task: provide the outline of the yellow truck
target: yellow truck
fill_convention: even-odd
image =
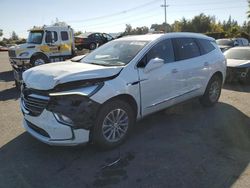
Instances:
[[[8,50],[10,62],[13,68],[14,77],[17,88],[20,86],[22,79],[22,73],[31,67],[51,62],[56,62],[71,58],[75,55],[75,51],[74,34],[73,30],[70,26],[66,25],[55,24],[51,26],[35,27],[30,30],[28,38],[26,43],[12,47]]]

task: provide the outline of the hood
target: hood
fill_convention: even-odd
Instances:
[[[37,46],[35,44],[31,44],[26,43],[18,45],[17,45],[10,47],[11,50],[22,51],[22,50],[26,50],[28,48],[34,48]]]
[[[231,59],[227,59],[227,67],[237,67],[241,68],[250,67],[250,60],[243,60]]]
[[[77,63],[69,61],[53,63],[38,66],[33,68],[29,69],[23,73],[23,80],[27,87],[40,90],[48,90],[52,89],[59,84],[75,81],[86,80],[98,78],[102,78],[109,77],[113,76],[117,74],[121,71],[122,67],[108,67],[90,64],[84,63]]]

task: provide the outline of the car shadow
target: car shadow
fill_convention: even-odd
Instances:
[[[219,103],[212,108],[204,108],[200,106],[196,99],[146,117],[137,123],[127,141],[121,146],[109,151],[100,151],[90,144],[86,146],[68,147],[56,147],[48,146],[31,137],[28,133],[24,133],[14,139],[0,148],[0,187],[63,187],[175,187],[222,187],[229,188],[235,183],[244,172],[250,161],[250,122],[249,117],[231,105],[223,103]],[[107,165],[119,158],[120,160],[113,165]]]
[[[223,87],[223,89],[236,91],[241,92],[248,92],[249,94],[250,90],[250,84],[246,85],[248,84],[243,84],[239,82],[234,82],[230,83],[225,83]]]
[[[7,82],[14,81],[13,71],[8,71],[4,72],[0,72],[0,82]]]
[[[16,87],[11,87],[13,88],[6,89],[2,91],[0,91],[0,101],[12,100],[13,99],[17,100],[20,96],[20,91],[17,90]]]

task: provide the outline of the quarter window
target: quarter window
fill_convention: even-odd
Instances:
[[[61,31],[61,37],[62,41],[67,41],[69,39],[68,32],[66,31]]]
[[[198,39],[198,42],[200,46],[201,52],[202,55],[206,54],[214,50],[215,48],[211,42],[213,42],[205,39]]]
[[[200,56],[200,50],[194,39],[190,38],[175,38],[177,39],[173,39],[175,52],[176,59],[177,61],[182,60],[183,60]]]

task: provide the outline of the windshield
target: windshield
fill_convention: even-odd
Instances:
[[[229,39],[218,39],[220,40],[216,40],[216,43],[219,45],[232,46],[233,48],[234,44],[234,41],[233,41]]]
[[[250,49],[230,49],[224,53],[224,54],[227,59],[231,59],[246,60],[250,60]]]
[[[27,43],[37,44],[41,44],[42,43],[43,35],[44,32],[42,31],[31,31],[29,34],[27,41]]]
[[[89,63],[92,64],[96,64],[104,66],[123,66],[129,63],[136,55],[148,42],[149,41],[121,41],[117,40],[119,41],[112,41],[102,46],[91,53],[84,58],[83,58],[81,62]]]

